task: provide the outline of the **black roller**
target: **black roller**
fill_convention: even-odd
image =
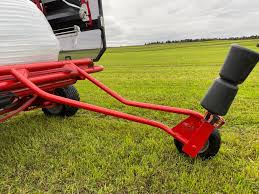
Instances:
[[[201,103],[202,106],[211,113],[223,116],[224,115],[226,115],[238,91],[238,86],[236,86],[227,82],[220,78],[218,78],[211,87],[208,92],[204,98]]]
[[[259,60],[259,53],[256,52],[240,46],[238,45],[232,45],[231,49],[221,70],[220,75],[223,79],[236,84],[236,85],[239,84],[243,83],[258,62]]]
[[[202,101],[201,105],[211,113],[216,114],[222,116],[226,115],[238,91],[238,85],[244,82],[251,72],[259,60],[259,53],[250,50],[242,47],[238,45],[232,45],[231,49],[221,70],[220,75],[221,78],[218,78],[211,87]]]

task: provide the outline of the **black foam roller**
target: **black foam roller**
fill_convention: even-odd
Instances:
[[[243,83],[258,62],[259,60],[259,53],[256,52],[242,47],[238,45],[232,45],[231,49],[221,70],[220,75],[223,79],[236,84],[236,85],[239,84]]]
[[[220,78],[218,78],[211,87],[208,92],[204,98],[201,103],[202,106],[211,113],[216,114],[222,116],[226,115],[238,91],[238,86],[231,84]]]

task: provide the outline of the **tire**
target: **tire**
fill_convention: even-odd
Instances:
[[[78,109],[78,108],[65,105],[61,104],[58,104],[51,108],[43,108],[42,110],[46,116],[52,116],[69,117],[73,116],[77,113]],[[57,88],[54,92],[55,95],[78,101],[80,101],[80,97],[78,92],[76,88],[72,85],[69,86],[65,88]]]
[[[219,151],[221,144],[221,137],[220,133],[218,129],[216,129],[210,136],[207,143],[204,147],[200,152],[198,155],[200,158],[205,159],[210,159],[215,156],[216,156]],[[183,148],[183,144],[177,140],[175,138],[174,142],[176,147],[179,152],[185,154],[182,150]]]

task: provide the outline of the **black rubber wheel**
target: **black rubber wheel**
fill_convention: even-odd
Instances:
[[[59,104],[58,104],[51,108],[43,108],[42,110],[46,116],[57,116],[66,117],[70,117],[76,114],[78,110],[78,108],[65,105]],[[74,100],[79,101],[80,101],[80,97],[78,92],[76,88],[73,86],[71,85],[65,88],[57,88],[54,92],[54,94],[59,96]]]
[[[218,129],[216,129],[210,136],[208,141],[206,145],[204,147],[200,152],[200,153],[197,155],[203,159],[209,159],[215,156],[219,151],[221,144],[221,137],[220,133]],[[175,138],[174,142],[177,149],[180,153],[185,153],[182,151],[183,145],[183,144],[177,140]]]

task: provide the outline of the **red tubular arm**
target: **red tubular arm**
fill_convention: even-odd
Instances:
[[[42,90],[23,75],[23,72],[20,72],[14,69],[10,69],[11,73],[22,83],[40,97],[47,100],[57,103],[80,108],[87,110],[104,114],[136,122],[159,128],[163,130],[172,136],[178,139],[182,142],[186,142],[187,140],[183,137],[178,134],[177,134],[169,127],[159,122],[140,117],[128,114],[113,110],[81,102],[65,98],[48,93]]]
[[[75,65],[73,65],[78,71],[81,74],[87,79],[94,84],[111,96],[119,101],[124,104],[130,106],[143,108],[148,109],[161,111],[175,113],[185,115],[192,116],[199,119],[203,119],[204,117],[203,115],[199,113],[188,109],[184,109],[172,107],[157,105],[146,103],[137,102],[128,100],[124,98],[106,86],[89,74],[80,68]]]
[[[167,126],[160,122],[141,117],[128,114],[113,110],[81,102],[58,96],[46,92],[32,81],[29,76],[29,72],[27,68],[22,69],[19,65],[18,70],[15,66],[8,70],[20,83],[34,94],[45,100],[49,102],[67,105],[111,116],[135,122],[144,124],[155,127],[161,129],[182,143],[184,146],[183,151],[192,157],[194,157],[198,154],[200,150],[207,140],[209,136],[216,127],[205,120],[203,115],[197,112],[191,110],[178,108],[138,102],[132,101],[125,99],[117,93],[113,91],[96,79],[83,69],[72,62],[73,63],[66,64],[66,68],[79,75],[81,79],[85,78],[97,86],[111,96],[126,105],[148,109],[161,111],[180,114],[184,115],[188,115],[189,117],[173,128]],[[53,65],[56,66],[57,64]]]
[[[26,102],[21,106],[9,114],[8,114],[2,118],[1,117],[0,122],[2,122],[16,115],[20,112],[25,110],[26,109],[30,106],[31,106],[32,103],[36,100],[37,96],[35,96],[33,97]]]
[[[79,66],[83,65],[84,66],[89,66],[93,65],[93,63],[92,59],[86,58],[84,59],[73,60],[67,61],[61,61],[49,62],[45,62],[26,64],[15,64],[11,65],[1,66],[0,71],[0,76],[3,75],[8,74],[10,73],[10,69],[14,68],[18,70],[21,69],[25,69],[29,71],[40,71],[44,70],[49,69],[59,68],[72,63]]]

